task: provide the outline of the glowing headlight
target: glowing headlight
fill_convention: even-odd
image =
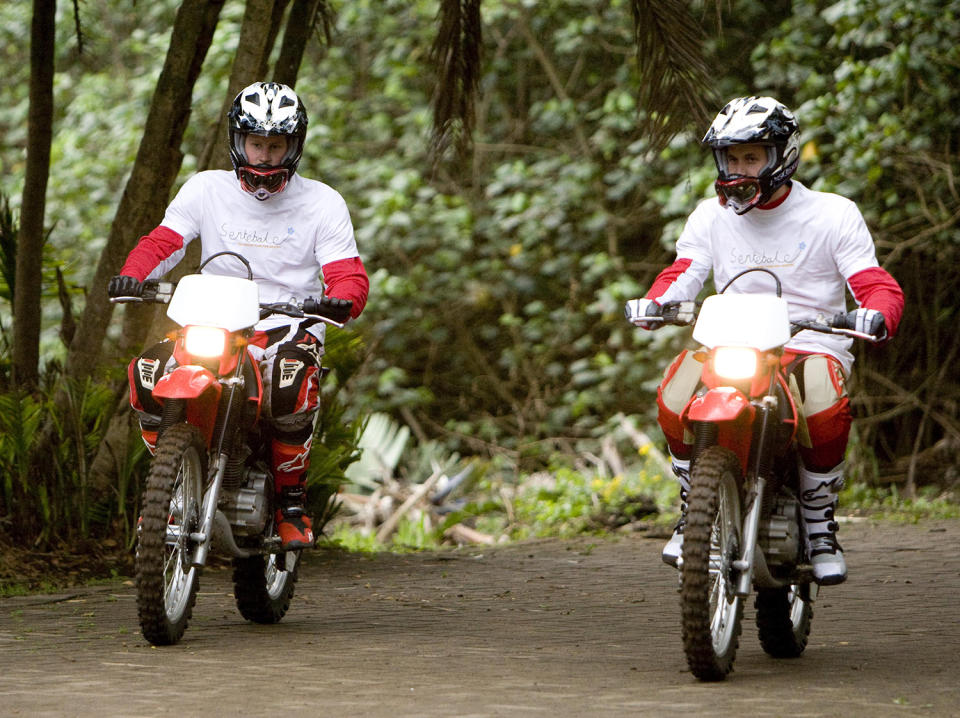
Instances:
[[[190,326],[185,329],[184,347],[189,354],[199,357],[217,357],[223,354],[226,346],[227,332],[223,329],[204,326]]]
[[[754,349],[745,347],[720,347],[715,350],[714,357],[714,369],[717,375],[729,379],[738,380],[750,378],[756,373],[758,360],[757,353]]]

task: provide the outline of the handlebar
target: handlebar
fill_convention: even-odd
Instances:
[[[831,321],[826,319],[821,316],[814,320],[798,320],[791,323],[791,333],[792,335],[804,330],[817,331],[823,333],[837,334],[874,343],[881,342],[880,338],[870,334],[842,327],[837,327],[833,326]]]
[[[309,297],[299,303],[260,303],[260,318],[263,319],[274,314],[279,314],[295,318],[312,318],[342,329],[347,321],[352,303],[344,300],[338,307],[325,306],[324,301]],[[156,280],[145,280],[141,285],[141,296],[131,296],[111,297],[110,301],[115,304],[138,303],[169,304],[176,287],[175,283]]]
[[[139,296],[126,296],[110,297],[110,302],[115,304],[136,303],[148,303],[169,304],[176,286],[175,283],[149,279],[142,282],[140,286],[141,292]]]
[[[641,317],[645,323],[681,326],[688,326],[695,323],[702,303],[688,300],[666,302],[661,306],[659,315]],[[878,343],[881,339],[870,334],[842,327],[833,326],[831,320],[819,315],[816,320],[799,320],[791,322],[791,335],[807,330],[831,334],[836,334],[866,341],[872,343]]]
[[[645,323],[681,326],[686,326],[694,324],[698,315],[701,303],[693,301],[685,300],[683,301],[669,301],[659,306],[659,314],[644,316],[637,320]]]

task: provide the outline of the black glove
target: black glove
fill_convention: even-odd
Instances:
[[[328,296],[318,300],[309,298],[303,302],[303,311],[309,314],[318,314],[339,323],[347,321],[350,317],[350,311],[352,307],[352,301]]]
[[[849,329],[868,334],[874,337],[879,341],[886,339],[888,335],[884,315],[877,310],[860,308],[846,313],[837,314],[832,323],[833,327]]]
[[[108,285],[107,292],[110,297],[137,297],[141,296],[142,288],[141,282],[133,277],[125,275],[118,275],[111,278]]]

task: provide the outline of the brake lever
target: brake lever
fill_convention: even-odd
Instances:
[[[863,340],[875,344],[881,341],[879,338],[871,334],[850,329],[842,328],[835,328],[831,327],[831,333],[837,334]]]
[[[281,314],[295,318],[304,318],[305,314],[300,308],[293,304],[289,303],[273,303],[269,304],[260,304],[260,318],[263,319],[273,314]]]
[[[800,330],[807,330],[839,335],[862,340],[874,344],[878,343],[882,340],[871,334],[841,327],[833,327],[828,324],[814,321],[802,321],[791,323]]]

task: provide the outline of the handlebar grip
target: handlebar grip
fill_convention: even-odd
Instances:
[[[318,300],[309,296],[308,298],[303,301],[302,306],[304,313],[318,315],[326,318],[338,323],[346,322],[350,317],[350,311],[352,307],[352,301],[331,297],[325,297]]]

